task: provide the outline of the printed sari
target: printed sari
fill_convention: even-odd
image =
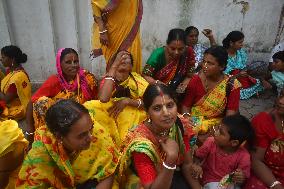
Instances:
[[[119,178],[120,188],[130,189],[137,189],[143,188],[141,184],[138,176],[134,169],[132,155],[133,152],[137,152],[146,154],[153,162],[158,172],[162,169],[162,162],[166,159],[165,154],[162,150],[160,144],[158,140],[155,136],[143,122],[137,126],[133,127],[129,132],[121,147],[122,151],[122,155],[120,160],[119,171]],[[179,118],[181,122],[180,126],[176,123],[170,130],[169,137],[177,142],[179,146],[179,155],[177,163],[178,166],[182,165],[186,151],[185,143],[189,143],[189,141],[184,141],[183,138],[186,134],[188,139],[190,139],[193,133],[187,121],[186,122],[183,118]]]
[[[191,110],[191,114],[194,124],[194,130],[197,134],[198,132],[202,133],[205,133],[211,128],[215,125],[221,124],[220,123],[225,114],[226,109],[227,105],[227,101],[228,95],[226,90],[229,84],[228,83],[230,79],[229,77],[228,77],[221,81],[212,89],[192,106]],[[235,79],[233,80],[231,90],[232,90],[236,89],[240,87],[240,83]]]
[[[0,117],[0,120],[5,120],[9,119],[20,120],[24,118],[26,113],[26,108],[29,101],[31,97],[31,85],[27,74],[22,67],[20,69],[12,71],[9,73],[2,79],[1,84],[1,91],[4,95],[8,93],[11,86],[15,86],[17,95],[17,97],[8,104],[7,103]]]
[[[21,129],[18,127],[18,123],[16,121],[12,120],[8,120],[0,122],[0,139],[1,137],[0,146],[0,158],[2,158],[9,153],[12,152],[14,157],[20,156],[20,158],[23,154],[25,149],[28,145],[28,141],[25,139]],[[8,184],[5,189],[14,189],[15,187],[16,181],[18,174],[19,170],[21,166],[20,165],[17,169],[10,173],[9,181]]]
[[[153,51],[151,55],[147,61],[145,66],[143,70],[143,74],[150,76],[157,80],[159,80],[175,89],[181,83],[188,73],[194,72],[194,62],[195,62],[193,49],[190,47],[188,47],[184,54],[178,59],[180,60],[171,61],[171,62],[167,64],[166,59],[165,51],[165,47],[160,47]]]
[[[17,188],[55,188],[59,189],[66,188],[76,188],[76,186],[90,180],[94,180],[96,184],[114,173],[119,160],[119,153],[116,147],[113,143],[107,131],[100,125],[94,121],[93,138],[89,149],[82,151],[79,154],[75,154],[71,159],[67,154],[62,145],[47,128],[45,125],[37,129],[35,135],[35,140],[32,147],[24,161],[21,169],[19,175],[16,185]]]
[[[109,66],[114,56],[120,51],[126,50],[132,54],[134,60],[133,71],[139,73],[141,72],[142,61],[142,57],[140,35],[140,25],[143,13],[143,9],[142,0],[131,0],[133,1],[125,0],[92,0],[91,3],[92,3],[93,15],[97,17],[102,17],[102,14],[106,14],[106,22],[105,24],[107,29],[109,40],[109,46],[101,45],[100,40],[99,28],[96,22],[93,26],[92,46],[93,44],[93,56],[96,57],[103,54]]]
[[[103,103],[98,100],[88,101],[83,105],[90,111],[92,116],[94,120],[98,121],[102,125],[103,125],[107,128],[116,144],[119,146],[124,139],[127,134],[129,128],[133,126],[138,124],[146,119],[146,113],[143,109],[139,109],[135,107],[127,106],[123,109],[123,111],[119,113],[117,119],[110,117],[107,110],[113,106],[113,102],[124,98],[126,97],[113,97],[108,103]],[[119,84],[121,87],[129,89],[130,93],[129,98],[134,99],[138,99],[142,97],[149,83],[140,75],[134,72],[132,72],[130,76],[123,82]],[[114,89],[113,94],[117,93]]]

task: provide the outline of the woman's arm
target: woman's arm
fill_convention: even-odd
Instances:
[[[201,186],[198,179],[193,178],[193,174],[192,165],[193,164],[192,153],[190,150],[185,156],[184,162],[182,166],[182,172],[184,177],[188,183],[191,187],[193,189],[201,189]]]
[[[159,80],[155,80],[153,77],[143,74],[142,74],[142,77],[150,84],[154,84]]]
[[[30,133],[34,133],[35,131],[34,123],[33,114],[33,105],[32,101],[30,101],[27,106],[26,113],[26,121],[27,125],[25,129],[25,132],[29,133],[31,135],[27,135],[27,139],[30,143],[31,145],[34,140],[34,135]]]
[[[266,150],[267,149],[257,147],[255,152],[252,152],[252,168],[254,172],[255,175],[268,187],[272,185],[272,183],[276,181],[277,180],[270,169],[265,164],[263,161],[264,161],[264,157]],[[272,188],[276,189],[282,189],[284,188],[283,185],[276,185],[276,186]]]
[[[114,178],[114,176],[112,175],[110,176],[99,182],[99,183],[96,187],[96,189],[111,189],[113,184]]]

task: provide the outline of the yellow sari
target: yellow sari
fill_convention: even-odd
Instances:
[[[10,152],[13,152],[13,156],[17,157],[18,156],[22,156],[24,150],[27,146],[29,142],[25,139],[21,129],[18,127],[18,123],[16,121],[12,120],[7,120],[5,121],[0,122],[0,139],[1,137],[0,144],[0,158],[4,157],[4,156]],[[5,189],[14,189],[19,170],[21,166],[18,167],[18,168],[11,173],[9,178],[9,182]]]
[[[229,80],[229,77],[226,78],[219,83],[210,91],[197,102],[191,109],[191,114],[194,125],[195,125],[194,130],[196,133],[201,132],[201,133],[205,133],[211,128],[216,125],[220,124],[221,121],[225,114],[225,112],[227,104],[227,96],[226,92],[227,84]],[[235,89],[239,88],[241,86],[239,82],[235,79],[234,80],[232,90]]]
[[[108,103],[103,103],[98,100],[88,101],[84,105],[89,111],[94,120],[98,121],[102,125],[110,131],[111,136],[117,145],[119,146],[124,139],[127,134],[129,128],[133,126],[138,124],[146,119],[146,113],[144,110],[129,106],[125,107],[122,112],[118,115],[117,120],[109,116],[108,109],[113,106],[113,102],[122,99],[120,98],[112,98]],[[132,99],[138,99],[142,97],[149,83],[140,75],[136,73],[132,72],[133,77],[129,76],[124,82],[119,85],[126,87],[130,89],[130,95]]]
[[[5,94],[6,94],[11,84],[15,84],[17,91],[18,98],[15,99],[7,105],[0,117],[0,120],[5,120],[9,119],[20,120],[24,118],[26,113],[26,109],[27,105],[30,100],[31,96],[31,85],[28,77],[26,73],[22,70],[16,70],[18,71],[13,71],[8,74],[2,79],[1,84],[1,92]]]
[[[109,46],[101,45],[100,41],[100,37],[98,25],[94,22],[93,29],[93,35],[92,39],[93,49],[93,53],[94,57],[96,57],[103,54],[106,60],[107,64],[109,64],[113,56],[118,52],[122,50],[126,50],[130,52],[133,56],[133,63],[134,61],[133,70],[134,72],[141,73],[142,59],[140,36],[139,30],[143,12],[142,0],[121,0],[118,2],[110,0],[92,0],[91,3],[92,3],[93,15],[100,18],[102,14],[107,13],[106,16],[107,21],[106,26],[108,32],[109,42]]]
[[[59,189],[68,188],[74,188],[78,185],[90,180],[94,179],[98,182],[114,174],[120,157],[119,151],[113,143],[107,131],[101,125],[94,121],[93,138],[89,149],[83,151],[76,157],[75,155],[74,159],[70,159],[66,153],[62,145],[47,128],[45,125],[37,129],[35,136],[35,140],[32,147],[24,161],[20,171],[16,186],[18,188],[55,188]]]

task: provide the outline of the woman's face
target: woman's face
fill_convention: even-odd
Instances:
[[[4,67],[11,67],[12,65],[13,60],[2,53],[1,54],[1,61]]]
[[[65,148],[70,152],[79,151],[88,149],[92,140],[92,135],[93,123],[89,114],[85,113],[84,113],[78,121],[73,124],[68,134],[64,137],[62,137],[62,141]]]
[[[218,61],[217,60],[213,55],[209,54],[204,54],[204,56],[202,64],[202,70],[206,77],[216,76],[217,75],[222,74],[222,73],[224,69],[225,68],[220,66]]]
[[[243,46],[244,38],[235,42],[230,42],[231,49],[232,48],[236,50],[240,50]]]
[[[70,54],[66,54],[61,62],[61,66],[63,74],[66,80],[70,81],[71,80],[75,79],[76,76],[79,70],[79,60],[78,56],[74,53],[68,53]]]
[[[116,79],[120,81],[123,81],[127,79],[132,70],[132,67],[131,58],[129,54],[124,54],[121,61],[120,62],[116,70]]]
[[[159,130],[162,131],[170,129],[174,124],[177,118],[177,106],[173,99],[171,98],[167,95],[162,95],[154,98],[152,105],[150,106],[148,110],[148,114],[151,120],[152,125]]]
[[[198,30],[194,29],[186,36],[186,44],[189,46],[193,46],[197,44],[198,42],[198,38],[199,34]]]
[[[284,116],[284,91],[283,89],[280,93],[280,94],[276,101],[276,107],[275,107],[277,111],[279,114]]]
[[[179,40],[176,40],[172,41],[166,46],[170,59],[176,60],[180,58],[180,56],[184,53],[185,47],[185,45],[183,41]]]

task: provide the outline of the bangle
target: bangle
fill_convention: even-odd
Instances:
[[[190,117],[192,115],[190,113],[186,112],[181,115],[184,117],[186,115]]]
[[[106,80],[112,80],[115,84],[116,82],[116,81],[113,77],[109,76],[104,78]]]
[[[99,34],[102,34],[107,32],[109,30],[106,29],[102,31],[99,31]]]
[[[34,135],[34,132],[29,132],[25,131],[25,134],[29,136]]]
[[[273,188],[277,185],[282,184],[281,182],[276,180],[276,181],[273,182],[269,187],[269,188]]]
[[[165,162],[162,163],[162,164],[166,169],[170,170],[174,170],[178,167],[175,165],[172,167],[165,164]]]
[[[140,108],[142,104],[142,100],[140,99],[138,99],[138,104],[137,108],[139,109]]]
[[[155,84],[157,84],[161,81],[157,80],[156,79]]]

